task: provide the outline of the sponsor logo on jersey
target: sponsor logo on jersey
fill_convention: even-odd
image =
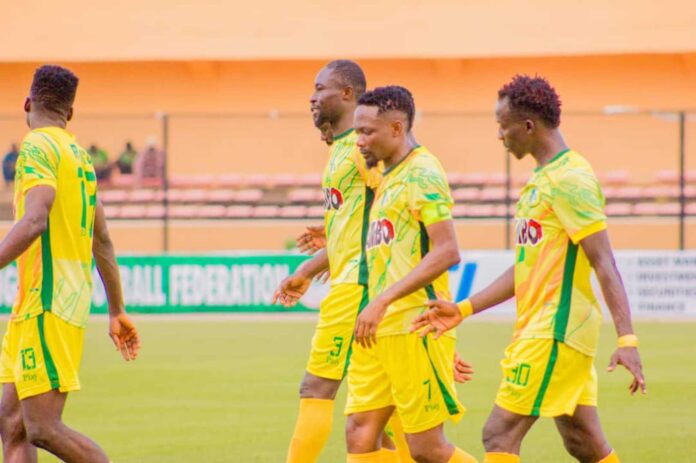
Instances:
[[[395,236],[395,231],[393,223],[388,218],[383,218],[370,223],[366,246],[368,249],[382,244],[389,245],[393,240]]]
[[[344,202],[343,196],[340,190],[333,188],[323,188],[324,198],[324,206],[325,210],[339,210]]]
[[[540,223],[533,219],[527,219],[523,218],[518,220],[516,227],[516,245],[528,245],[535,246],[543,239],[543,229]]]

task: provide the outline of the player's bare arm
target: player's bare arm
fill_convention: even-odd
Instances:
[[[305,294],[309,287],[313,278],[329,269],[329,261],[326,249],[322,249],[312,258],[302,263],[293,274],[283,280],[275,292],[273,297],[272,304],[279,303],[285,307],[291,307],[295,306],[301,297]]]
[[[96,266],[105,288],[108,302],[109,320],[109,335],[125,361],[136,360],[140,347],[140,339],[136,328],[125,312],[125,307],[119,269],[116,260],[114,248],[108,230],[103,205],[98,201],[95,213],[94,236],[92,248]]]
[[[34,241],[47,229],[49,214],[55,199],[55,188],[45,185],[40,185],[30,189],[26,194],[25,201],[25,215],[13,226],[5,237],[0,243],[0,268],[4,268],[16,259],[29,248]]]
[[[433,331],[436,339],[446,332],[456,327],[464,320],[465,316],[482,312],[498,305],[514,297],[514,266],[512,266],[485,288],[471,297],[463,303],[457,304],[452,302],[441,300],[428,301],[429,309],[414,320],[412,326],[412,331],[423,330],[419,333],[422,337]],[[462,309],[461,304],[470,304],[466,309],[471,312],[467,314]]]
[[[607,231],[603,230],[584,239],[580,243],[596,274],[606,303],[613,319],[617,334],[619,338],[632,337],[634,333],[631,320],[630,309],[625,289],[613,255]],[[642,393],[646,393],[646,385],[636,341],[634,345],[620,346],[611,357],[609,371],[613,371],[617,365],[622,365],[632,374],[634,379],[629,387],[630,393],[634,394],[640,389]]]
[[[357,318],[355,333],[355,341],[365,347],[370,347],[376,340],[377,328],[385,313],[391,303],[425,287],[445,272],[453,265],[459,263],[460,257],[456,236],[452,220],[446,220],[426,226],[428,235],[433,243],[432,249],[426,254],[418,265],[404,278],[387,289],[369,303]]]

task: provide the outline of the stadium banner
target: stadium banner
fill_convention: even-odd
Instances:
[[[271,304],[273,294],[279,283],[296,269],[307,257],[294,253],[246,253],[223,255],[137,255],[123,256],[118,259],[127,307],[130,312],[151,313],[223,312],[297,312],[318,310],[321,301],[328,291],[328,285],[313,284],[301,303],[291,309]],[[653,318],[696,317],[696,251],[616,251],[616,260],[624,281],[634,315]],[[486,286],[509,267],[513,261],[513,251],[462,251],[462,262],[450,269],[450,284],[453,297],[460,301]],[[8,313],[14,301],[17,288],[17,272],[14,265],[0,271],[0,312]],[[107,309],[105,292],[98,274],[94,268],[93,313],[106,313]],[[510,301],[480,316],[512,316],[515,312],[514,301]],[[597,297],[602,300],[599,285],[594,281]]]

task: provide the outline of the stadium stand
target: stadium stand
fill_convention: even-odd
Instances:
[[[171,188],[167,192],[169,216],[178,219],[224,219],[228,218],[269,219],[319,218],[323,216],[323,194],[318,186],[319,175],[255,175],[177,176],[170,181]],[[623,172],[608,173],[603,176],[608,215],[619,217],[637,216],[672,217],[680,214],[678,175],[670,171],[659,171],[651,183],[632,183],[630,178]],[[506,216],[506,206],[511,207],[508,214],[515,215],[512,206],[519,195],[519,182],[510,188],[508,202],[506,198],[505,176],[500,173],[449,173],[455,206],[453,210],[455,218],[501,218]],[[134,183],[112,182],[103,185],[100,194],[109,218],[123,220],[163,218],[165,210],[163,203],[164,193],[160,187],[145,188]],[[689,172],[684,192],[687,202],[686,211],[687,215],[696,215],[696,172]],[[12,220],[11,194],[5,192],[0,203],[0,211],[4,220]],[[312,187],[308,184],[317,181]]]

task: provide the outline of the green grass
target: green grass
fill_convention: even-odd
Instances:
[[[143,345],[140,359],[131,365],[120,360],[105,333],[106,325],[103,319],[93,321],[88,329],[82,369],[82,391],[69,397],[64,421],[98,441],[116,463],[171,462],[282,462],[296,414],[298,385],[302,375],[313,327],[311,322],[286,321],[192,320],[140,320]],[[605,325],[597,363],[600,374],[600,413],[607,436],[625,463],[657,462],[684,463],[696,461],[696,324],[642,323],[637,326],[648,383],[649,396],[632,398],[627,392],[629,377],[623,370],[610,374],[604,372],[615,338],[611,327]],[[480,458],[484,452],[479,439],[481,427],[491,408],[499,379],[498,363],[512,329],[509,323],[468,323],[459,330],[459,351],[476,365],[475,382],[459,387],[460,398],[469,411],[460,424],[448,428],[449,439]],[[523,462],[560,463],[573,461],[565,452],[551,420],[540,420],[525,441],[522,452]],[[335,428],[321,462],[345,462],[342,407],[346,393],[343,387],[337,401]],[[40,462],[56,462],[55,458],[42,454]]]

